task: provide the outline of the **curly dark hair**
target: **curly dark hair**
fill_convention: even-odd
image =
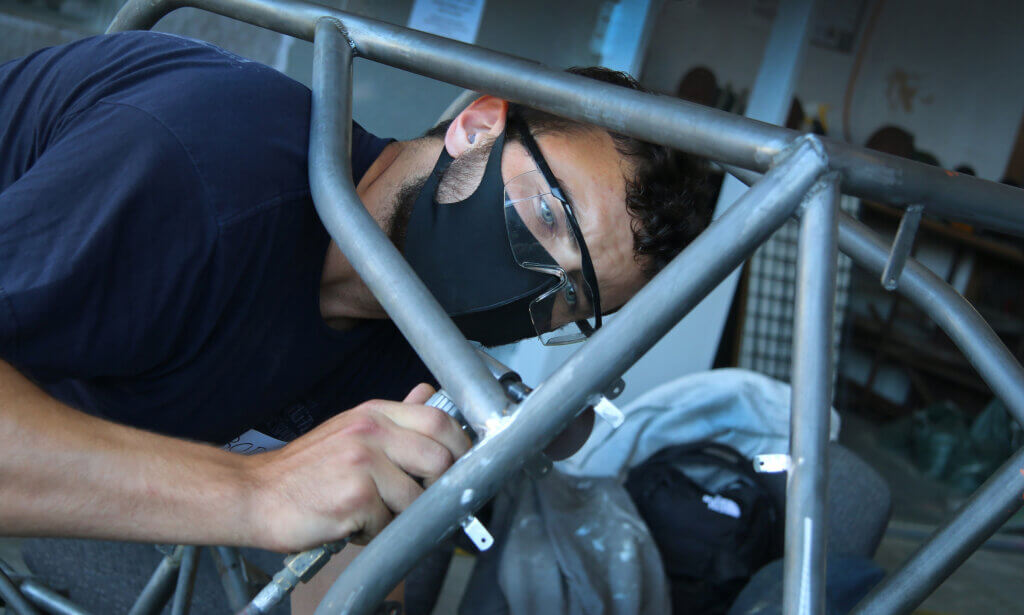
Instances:
[[[709,178],[709,167],[703,159],[668,147],[647,142],[609,130],[617,151],[632,164],[633,176],[625,177],[626,207],[632,219],[634,257],[648,280],[661,270],[701,232],[709,225],[713,211],[714,188]],[[562,134],[596,129],[592,126],[510,102],[509,113],[517,113],[526,121],[535,137],[549,132]],[[566,72],[648,93],[630,74],[601,67],[572,67]],[[506,138],[519,142],[520,136],[513,122],[506,130]],[[430,130],[426,136],[443,136],[449,121]]]

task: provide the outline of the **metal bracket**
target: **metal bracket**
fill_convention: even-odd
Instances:
[[[474,516],[471,515],[462,521],[461,526],[466,536],[471,540],[478,550],[482,552],[488,550],[494,543],[494,538],[483,524]]]
[[[887,261],[881,277],[882,286],[888,291],[895,291],[898,287],[898,280],[913,246],[917,230],[923,214],[924,206],[919,204],[908,206],[901,220]]]
[[[595,413],[610,424],[613,429],[616,429],[624,423],[625,417],[621,410],[605,396],[600,396],[597,402],[592,405]]]
[[[761,455],[756,455],[753,460],[753,464],[755,472],[762,473],[775,473],[788,471],[792,466],[791,457],[787,454],[763,454]]]

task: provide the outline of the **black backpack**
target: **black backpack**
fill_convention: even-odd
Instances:
[[[711,442],[667,447],[630,471],[625,485],[657,544],[670,583],[674,615],[701,615],[724,614],[752,575],[764,565],[782,555],[783,523],[774,499],[753,470],[751,461],[730,447]]]

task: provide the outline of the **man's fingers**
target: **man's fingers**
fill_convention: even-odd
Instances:
[[[456,420],[441,410],[428,406],[411,404],[384,403],[377,408],[379,412],[394,422],[399,427],[419,433],[445,446],[451,453],[454,459],[466,453],[471,446],[470,440]]]
[[[423,404],[437,391],[430,385],[425,383],[420,383],[409,392],[402,403]]]
[[[452,465],[456,457],[446,446],[429,437],[410,429],[403,428],[383,415],[378,420],[387,424],[387,435],[379,441],[386,456],[403,471],[416,477],[426,479],[437,479]]]
[[[379,457],[370,468],[370,474],[375,484],[381,500],[390,512],[397,514],[405,510],[424,490],[404,471],[384,453],[379,453]]]
[[[372,472],[364,474],[349,481],[344,489],[337,492],[342,498],[340,502],[343,510],[348,511],[343,522],[343,536],[357,544],[364,544],[381,531],[393,519],[393,514],[382,498]]]

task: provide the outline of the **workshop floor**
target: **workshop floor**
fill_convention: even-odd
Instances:
[[[916,613],[932,615],[1011,615],[1024,614],[1024,551],[1012,553],[982,549],[976,552],[922,604]],[[857,453],[886,479],[892,493],[893,520],[920,527],[935,526],[948,519],[964,499],[945,485],[922,476],[907,459],[888,449],[880,443],[878,428],[855,416],[844,414],[841,442]],[[920,542],[887,534],[883,539],[875,559],[886,570],[894,570],[913,553]],[[1019,512],[1006,526],[1024,530],[1024,513]]]

